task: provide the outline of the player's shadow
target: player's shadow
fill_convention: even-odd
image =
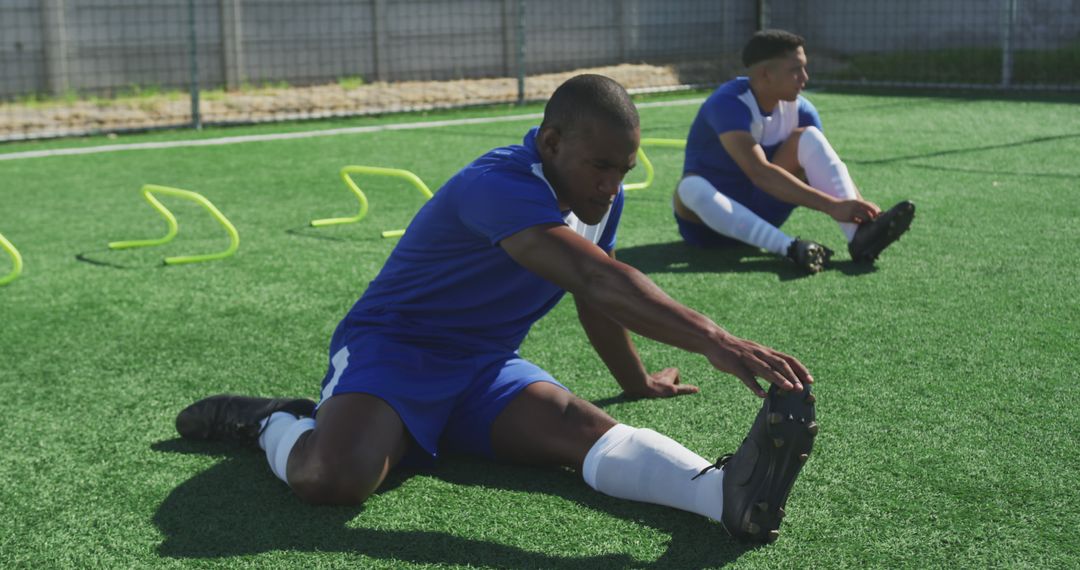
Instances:
[[[500,568],[699,568],[725,565],[752,548],[728,538],[720,526],[695,515],[661,507],[611,498],[589,489],[576,474],[563,470],[510,466],[461,457],[451,457],[423,473],[453,484],[552,495],[670,534],[668,550],[655,561],[645,562],[624,553],[574,557],[545,554],[495,542],[461,537],[439,531],[415,530],[380,530],[353,527],[350,522],[362,515],[364,507],[312,507],[302,502],[269,473],[263,455],[232,446],[194,443],[175,438],[151,445],[155,451],[223,456],[223,460],[175,488],[158,508],[153,520],[165,538],[157,550],[163,557],[200,559],[242,556],[274,551],[334,552],[357,554],[383,560],[427,564],[467,565]],[[397,471],[385,482],[379,494],[392,493],[415,472]],[[535,526],[541,533],[550,521],[537,520]],[[417,504],[416,509],[431,508]]]
[[[654,243],[617,249],[617,260],[628,264],[647,274],[668,273],[775,273],[782,282],[811,276],[787,259],[766,253],[749,246],[738,246],[707,249],[690,246],[680,241],[661,243]],[[838,270],[848,275],[859,275],[874,272],[875,268],[870,264],[859,264],[846,260],[832,262],[826,270]]]

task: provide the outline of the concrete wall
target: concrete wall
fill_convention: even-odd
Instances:
[[[1001,48],[1009,16],[1010,0],[813,0],[771,0],[769,4],[769,26],[792,30],[804,35],[815,51],[823,50],[843,54],[905,50],[937,50],[947,48]],[[1011,0],[1014,10],[1011,40],[1014,49],[1059,49],[1080,41],[1080,0]]]
[[[326,83],[347,77],[362,77],[365,81],[515,76],[517,72],[517,0],[195,0],[199,85],[205,88],[283,81],[293,85]],[[188,0],[2,0],[0,10],[0,97],[9,98],[35,93],[61,94],[69,90],[109,95],[143,85],[187,90],[190,82]],[[526,0],[526,70],[530,74],[625,62],[683,63],[734,55],[756,26],[755,0]],[[815,49],[841,53],[1001,45],[1004,0],[935,1],[931,0],[770,0],[770,25],[797,30],[808,37]],[[1080,0],[1014,0],[1018,6],[1013,38],[1016,49],[1057,48],[1080,38]]]
[[[517,0],[195,0],[199,80],[203,88],[279,82],[301,85],[332,82],[340,78],[362,77],[366,81],[517,76]],[[141,86],[187,89],[190,81],[188,0],[4,0],[0,7],[0,98],[39,93],[61,94],[68,89],[109,95]],[[703,58],[725,46],[733,50],[753,28],[751,3],[738,0],[529,0],[526,4],[526,66],[529,74],[622,62]]]

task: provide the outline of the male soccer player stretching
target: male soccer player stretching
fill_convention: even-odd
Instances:
[[[560,86],[547,104],[542,125],[527,132],[522,145],[493,149],[456,174],[423,206],[377,276],[338,327],[330,343],[329,364],[319,402],[220,395],[196,402],[177,415],[176,427],[185,438],[245,440],[264,449],[272,470],[302,499],[315,504],[360,504],[401,460],[434,459],[442,451],[458,451],[512,462],[568,466],[579,471],[588,485],[612,496],[672,506],[718,520],[735,536],[762,542],[775,539],[789,491],[817,435],[810,374],[796,358],[730,334],[707,318],[675,302],[640,272],[614,259],[615,233],[623,206],[622,179],[634,163],[640,135],[638,112],[623,88],[606,77],[581,74]],[[640,360],[626,329],[705,356],[716,369],[732,373],[765,402],[740,450],[714,464],[655,431],[621,425],[593,404],[578,398],[540,367],[522,358],[517,351],[532,324],[549,311],[567,290],[573,294],[585,333],[626,394],[633,397],[667,397],[697,392],[697,387],[681,384],[676,368],[649,374]],[[767,395],[755,378],[771,383]]]
[[[688,133],[683,176],[673,198],[674,213],[682,238],[689,244],[701,247],[719,247],[744,243],[787,257],[811,273],[820,272],[834,253],[819,243],[790,237],[779,229],[797,205],[824,212],[837,220],[848,241],[849,252],[853,261],[871,263],[911,225],[915,205],[905,200],[883,214],[875,204],[863,200],[846,167],[823,134],[817,111],[800,93],[808,79],[803,37],[781,30],[768,30],[755,33],[743,50],[742,61],[748,68],[748,77],[739,77],[720,86],[702,105]]]

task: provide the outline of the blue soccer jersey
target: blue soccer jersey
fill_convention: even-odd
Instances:
[[[822,128],[817,111],[809,101],[800,95],[796,101],[781,101],[771,113],[766,113],[759,108],[747,77],[739,77],[721,85],[704,102],[690,128],[685,153],[684,174],[693,173],[703,177],[719,190],[725,193],[727,188],[740,188],[753,187],[749,179],[720,143],[719,136],[730,131],[747,131],[762,148],[769,159],[796,128],[810,126]]]
[[[503,239],[532,226],[544,224],[565,224],[606,251],[614,249],[617,227],[623,204],[623,194],[620,189],[607,215],[596,225],[584,225],[571,211],[560,211],[555,192],[544,177],[535,141],[537,127],[525,135],[523,144],[493,149],[456,174],[421,208],[380,272],[345,318],[344,326],[368,328],[416,344],[472,351],[516,351],[532,325],[558,303],[565,291],[516,263],[498,244]]]

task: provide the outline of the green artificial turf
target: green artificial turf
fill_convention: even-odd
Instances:
[[[194,400],[218,392],[316,397],[332,329],[376,273],[395,243],[378,232],[405,226],[423,199],[402,182],[360,178],[372,208],[357,225],[312,229],[310,219],[353,214],[357,205],[336,174],[347,163],[412,169],[434,189],[470,160],[491,147],[518,142],[529,123],[499,123],[233,145],[0,161],[0,231],[20,249],[26,263],[23,275],[0,291],[0,567],[325,567],[658,568],[1075,567],[1080,565],[1079,357],[1080,209],[1080,108],[1069,104],[812,93],[830,137],[866,196],[885,208],[904,198],[917,202],[917,217],[910,232],[870,270],[847,262],[841,233],[824,215],[799,209],[784,230],[820,241],[840,252],[834,269],[805,278],[788,262],[749,249],[715,252],[692,250],[679,242],[668,204],[683,161],[677,150],[650,150],[658,174],[653,188],[629,194],[619,235],[619,258],[645,272],[677,299],[705,313],[733,332],[799,356],[816,377],[821,436],[790,498],[781,537],[773,546],[751,550],[728,539],[718,524],[670,509],[618,500],[591,491],[573,471],[489,464],[469,458],[448,458],[433,470],[397,474],[360,509],[304,506],[271,474],[260,451],[180,441],[172,425],[176,412]],[[736,449],[759,405],[738,380],[710,370],[705,359],[639,338],[638,348],[650,369],[676,365],[701,394],[660,401],[625,401],[589,347],[568,299],[534,327],[521,352],[622,422],[663,432],[709,458]],[[164,268],[161,257],[223,250],[226,234],[199,206],[164,197],[181,225],[173,244],[141,250],[108,251],[109,240],[158,237],[166,225],[138,196],[144,182],[200,191],[233,221],[242,238],[238,254],[223,261]],[[683,138],[696,110],[694,105],[642,110],[644,136]],[[0,152],[89,144],[90,140],[0,146]],[[145,141],[193,136],[178,132],[145,136]],[[11,267],[0,253],[0,275]]]

